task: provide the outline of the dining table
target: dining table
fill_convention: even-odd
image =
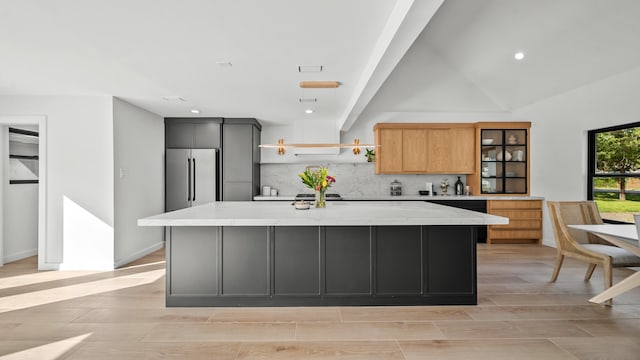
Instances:
[[[568,225],[569,228],[582,230],[593,233],[602,239],[614,245],[624,249],[635,255],[640,257],[640,245],[638,231],[635,224],[597,224],[595,225]],[[590,302],[597,303],[601,303],[620,295],[636,287],[640,286],[640,271],[638,271],[612,286],[601,293],[589,299]]]

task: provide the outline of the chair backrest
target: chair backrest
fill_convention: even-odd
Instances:
[[[569,229],[566,225],[599,224],[603,223],[595,202],[591,201],[563,201],[559,202],[551,201],[547,201],[547,204],[554,231],[556,242],[559,248],[563,250],[571,250],[577,247],[579,243],[599,242],[595,236],[589,233],[575,229]]]

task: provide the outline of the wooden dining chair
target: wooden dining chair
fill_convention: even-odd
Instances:
[[[575,229],[569,229],[567,225],[603,224],[596,203],[592,201],[546,201],[553,226],[557,248],[557,257],[551,280],[552,283],[556,281],[565,256],[589,263],[585,276],[585,281],[589,280],[598,264],[602,265],[604,273],[604,290],[612,286],[612,267],[633,267],[640,266],[640,258],[626,250],[612,245],[601,239],[594,234]]]

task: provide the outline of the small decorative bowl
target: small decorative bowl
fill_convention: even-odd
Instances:
[[[428,190],[419,190],[419,194],[422,195],[430,195],[430,191]]]
[[[300,201],[299,202],[295,202],[294,205],[295,209],[300,210],[306,210],[310,209],[310,205],[308,202]]]
[[[482,144],[483,145],[490,145],[495,141],[492,139],[483,139],[481,140]]]

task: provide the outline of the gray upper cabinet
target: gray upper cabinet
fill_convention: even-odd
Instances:
[[[165,129],[166,147],[171,148],[191,148],[193,143],[193,133],[192,124],[188,123],[165,123]]]
[[[261,126],[255,119],[225,119],[222,127],[222,131],[223,193],[223,201],[248,201],[252,200],[253,196],[259,193],[260,179],[260,153],[259,149]]]
[[[221,148],[221,129],[222,118],[167,118],[165,121],[165,142],[167,148]]]
[[[193,123],[194,135],[194,144],[193,148],[220,148],[221,142],[220,137],[220,123],[208,122],[206,123]]]
[[[223,174],[225,182],[230,181],[252,181],[253,163],[253,126],[249,125],[233,125],[225,124],[223,128],[223,160],[225,165]]]

